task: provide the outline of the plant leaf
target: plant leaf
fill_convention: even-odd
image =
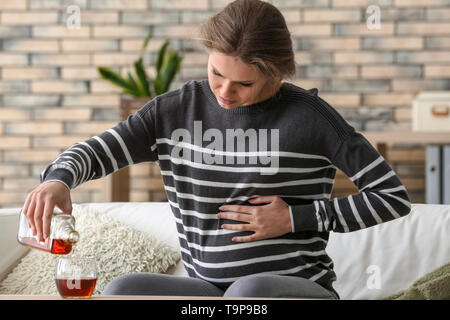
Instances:
[[[155,95],[159,95],[163,93],[160,76],[158,76],[154,79],[153,83],[155,94]]]
[[[163,70],[161,73],[160,82],[161,80],[161,90],[164,92],[168,91],[171,83],[173,80],[180,67],[182,59],[174,50],[170,50],[168,54],[167,53],[166,58],[163,65]]]
[[[143,55],[149,43],[149,42],[153,36],[153,30],[151,29],[148,34],[144,40],[143,44],[141,48],[140,54],[140,58],[142,58]]]
[[[98,70],[102,78],[123,89],[123,92],[138,97],[152,97],[152,93],[159,95],[168,91],[171,83],[180,69],[182,58],[177,51],[169,48],[169,40],[165,41],[158,51],[158,55],[155,67],[156,69],[156,75],[155,79],[149,78],[143,65],[143,57],[146,49],[153,35],[153,30],[151,29],[144,40],[139,57],[134,63],[135,76],[132,72],[128,72],[127,77],[123,77],[118,73],[106,67],[98,67]]]
[[[137,77],[137,81],[136,82],[138,87],[141,94],[141,96],[146,97],[144,96],[150,97],[151,95],[149,83],[147,75],[144,67],[142,62],[142,58],[139,59],[139,60],[134,63],[136,73]]]
[[[118,73],[106,67],[98,67],[98,71],[100,75],[103,79],[108,81],[115,85],[120,87],[124,92],[135,95],[133,94],[137,93],[136,89],[130,81],[124,78]]]
[[[129,81],[133,86],[135,90],[135,91],[139,92],[139,88],[132,74],[130,74],[132,73],[128,71],[128,79]]]
[[[157,63],[156,64],[156,70],[157,74],[159,74],[165,58],[166,54],[166,50],[169,44],[169,40],[166,40],[161,47],[158,53]]]

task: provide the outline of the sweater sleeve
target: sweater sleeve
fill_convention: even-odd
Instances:
[[[134,114],[129,117],[112,128],[83,142],[76,143],[65,151],[41,173],[40,177],[41,183],[52,181],[59,181],[66,185],[67,188],[72,189],[87,181],[103,177],[124,167],[134,164],[147,161],[158,161],[156,147],[156,142],[153,123],[150,110],[152,105],[152,101],[150,101]]]
[[[335,166],[344,172],[357,187],[360,193],[341,198],[335,198],[331,200],[314,200],[312,204],[290,206],[291,220],[294,232],[314,230],[321,232],[349,232],[366,228],[404,216],[410,212],[411,206],[407,191],[395,173],[373,146],[359,133],[352,131],[342,142],[332,161]]]

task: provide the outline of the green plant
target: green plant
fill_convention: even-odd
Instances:
[[[125,94],[129,94],[135,97],[153,97],[164,93],[168,91],[171,83],[179,70],[183,59],[176,50],[169,47],[169,40],[166,40],[159,49],[156,65],[156,76],[153,80],[148,76],[143,65],[143,56],[152,36],[151,31],[145,39],[138,59],[133,63],[134,67],[135,75],[128,71],[127,77],[123,77],[122,75],[107,67],[99,66],[98,71],[102,79],[106,80],[121,88]]]

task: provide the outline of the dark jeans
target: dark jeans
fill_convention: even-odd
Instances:
[[[330,299],[339,299],[336,293],[330,291],[318,284],[310,280],[292,276],[286,276],[266,274],[258,274],[242,277],[230,285],[225,291],[206,281],[201,279],[160,274],[146,273],[134,273],[121,276],[110,282],[105,288],[103,292],[104,295],[128,295],[193,296],[242,297],[291,298],[307,298]]]

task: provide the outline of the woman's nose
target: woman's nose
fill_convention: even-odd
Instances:
[[[232,91],[232,83],[227,81],[226,81],[222,84],[221,88],[220,93],[223,98],[229,98],[231,97],[233,92]]]

